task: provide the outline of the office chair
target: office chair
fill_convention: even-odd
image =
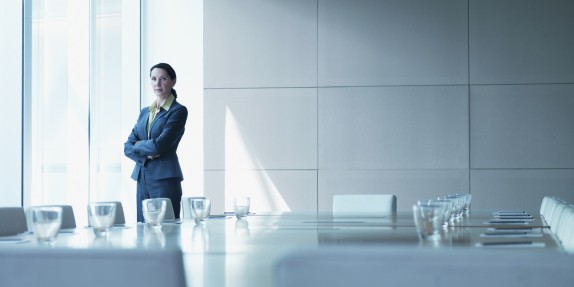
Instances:
[[[349,194],[345,195],[333,195],[333,208],[332,212],[334,217],[381,217],[390,215],[396,213],[397,208],[396,205],[397,199],[395,195],[391,194]]]
[[[32,206],[26,209],[26,214],[28,231],[33,231],[32,218],[32,210],[37,207],[62,207],[62,220],[61,229],[73,229],[77,227],[74,213],[72,205],[43,205],[41,206]]]
[[[181,251],[176,249],[134,249],[100,248],[85,249],[71,248],[0,248],[0,286],[5,287],[36,286],[53,286],[70,287],[74,286],[93,287],[124,287],[128,286],[149,287],[163,286],[186,287],[186,282]]]
[[[22,233],[27,232],[27,225],[26,216],[23,207],[0,207],[0,236],[5,236],[14,235]]]

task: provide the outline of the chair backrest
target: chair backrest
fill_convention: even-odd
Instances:
[[[22,233],[27,232],[27,225],[26,216],[23,207],[0,207],[0,236],[16,235]]]
[[[166,201],[166,210],[165,214],[164,221],[174,221],[175,219],[175,215],[173,207],[172,202],[169,198],[158,198],[163,200]]]
[[[385,216],[391,214],[396,213],[396,209],[397,199],[395,195],[389,194],[350,194],[346,195],[333,195],[333,217],[374,217]]]
[[[111,248],[87,249],[65,248],[1,248],[0,253],[0,286],[4,287],[37,286],[60,286],[64,287],[73,286],[96,287],[96,286],[117,287],[133,286],[144,287],[168,286],[181,287],[186,286],[185,276],[181,251],[173,249],[166,250],[156,249],[115,249]]]
[[[62,207],[62,220],[61,229],[72,229],[77,227],[74,213],[72,205],[43,205],[41,206],[32,206],[26,209],[26,213],[27,225],[29,231],[33,231],[32,218],[32,212],[33,208],[38,207]]]
[[[574,253],[574,204],[565,206],[555,232],[559,240],[560,240],[565,251],[570,253]]]
[[[125,224],[125,216],[122,203],[120,202],[122,201],[109,201],[109,203],[115,203],[116,205],[116,212],[115,217],[114,224],[119,225]]]
[[[546,252],[518,252],[507,250],[459,249],[426,249],[366,247],[343,248],[339,246],[292,251],[279,259],[274,266],[275,287],[302,287],[321,286],[338,287],[357,286],[430,286],[453,287],[465,286],[470,287],[499,286],[512,287],[545,286],[550,284],[554,287],[574,286],[574,274],[571,269],[574,264],[574,256],[556,251]]]
[[[541,214],[544,219],[548,225],[552,226],[552,225],[555,221],[555,216],[557,212],[557,209],[562,205],[566,203],[560,199],[556,198],[557,197],[546,196],[546,198],[545,196],[541,205]]]

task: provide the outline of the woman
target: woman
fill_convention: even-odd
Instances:
[[[173,87],[176,83],[176,73],[170,65],[165,63],[160,63],[153,66],[150,70],[151,85],[156,98],[150,106],[141,110],[136,124],[124,145],[124,154],[136,163],[131,178],[137,181],[137,222],[143,222],[142,201],[148,198],[170,198],[172,203],[176,218],[179,218],[181,197],[182,193],[181,183],[183,176],[176,152],[179,143],[184,133],[185,125],[188,114],[187,108],[176,101],[177,94]]]

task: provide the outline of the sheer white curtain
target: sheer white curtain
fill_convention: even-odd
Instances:
[[[29,28],[31,53],[25,60],[32,71],[24,83],[30,88],[30,112],[26,114],[29,149],[25,151],[30,155],[29,174],[25,181],[30,182],[30,188],[24,191],[25,205],[56,204],[71,204],[76,211],[76,217],[79,225],[87,223],[85,210],[88,201],[132,199],[136,189],[123,182],[123,140],[127,124],[123,117],[134,118],[139,108],[139,3],[132,1],[95,0],[91,1],[63,0],[26,1],[25,8],[30,15]],[[125,32],[131,40],[127,44],[133,50],[125,51],[122,36]],[[124,85],[131,85],[131,94],[124,95]],[[128,55],[124,61],[122,55],[126,51]],[[127,210],[130,202],[126,201]],[[127,5],[127,13],[123,8]]]
[[[135,222],[135,182],[129,178],[134,163],[123,155],[123,144],[136,121],[140,109],[152,101],[149,83],[149,67],[158,62],[167,62],[173,65],[178,74],[178,99],[189,108],[190,115],[179,153],[184,172],[184,195],[203,194],[202,155],[202,28],[202,1],[73,0],[25,0],[24,37],[28,51],[24,57],[25,65],[29,70],[24,78],[25,89],[29,91],[24,109],[25,183],[24,206],[47,204],[69,204],[73,206],[79,226],[87,223],[86,206],[89,201],[122,201],[127,222]]]
[[[22,101],[19,96],[22,92],[21,78],[22,70],[21,66],[22,52],[21,30],[22,16],[22,4],[18,1],[4,1],[0,10],[0,35],[2,35],[2,44],[0,44],[0,63],[2,63],[2,69],[0,73],[2,80],[3,95],[5,99],[4,103],[7,105],[0,114],[0,129],[3,135],[0,141],[0,149],[2,153],[2,159],[3,163],[0,167],[0,180],[2,183],[2,188],[0,188],[0,206],[19,206],[21,202],[21,157],[22,143],[21,139],[22,121]]]

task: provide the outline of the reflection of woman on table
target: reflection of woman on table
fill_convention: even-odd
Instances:
[[[179,143],[184,133],[185,125],[188,114],[187,108],[176,101],[177,94],[173,87],[176,83],[176,74],[174,70],[169,64],[159,63],[150,69],[151,85],[156,98],[150,106],[142,109],[135,125],[124,146],[124,154],[136,163],[131,178],[137,181],[137,222],[143,222],[142,201],[148,198],[170,198],[176,218],[179,218],[181,197],[182,193],[181,183],[183,176],[176,152]]]

